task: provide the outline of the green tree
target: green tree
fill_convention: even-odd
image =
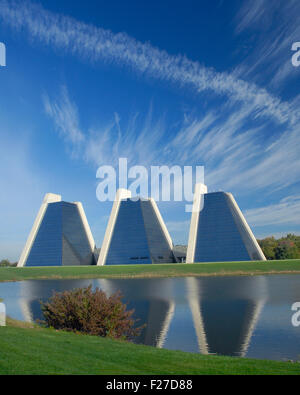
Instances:
[[[275,258],[280,260],[285,259],[296,259],[300,258],[300,253],[297,247],[294,242],[289,240],[283,239],[281,239],[278,243],[277,247],[275,249]]]
[[[0,262],[0,267],[7,267],[11,265],[10,261],[6,259],[2,260]]]
[[[277,240],[273,237],[268,237],[264,239],[258,241],[259,244],[268,260],[272,260],[277,259],[277,260],[286,259],[300,259],[300,236],[292,234],[286,234],[288,235]]]
[[[293,241],[299,251],[300,251],[300,236],[298,236],[293,234],[289,234],[286,236],[286,239],[287,239]],[[285,239],[285,238],[280,239],[283,240]]]
[[[272,260],[276,259],[275,254],[275,250],[277,246],[277,242],[275,238],[273,237],[267,237],[267,238],[260,240],[258,240],[258,242],[264,254],[268,260]]]

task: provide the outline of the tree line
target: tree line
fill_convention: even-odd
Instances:
[[[0,267],[15,267],[17,266],[17,262],[11,262],[7,259],[4,259],[0,261]]]
[[[273,236],[258,240],[258,242],[263,252],[268,260],[273,260],[296,259],[300,259],[300,236],[292,234],[288,234],[286,237],[282,237],[276,240]]]

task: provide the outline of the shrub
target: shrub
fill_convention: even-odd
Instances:
[[[143,327],[135,327],[136,320],[132,318],[134,310],[126,310],[127,305],[122,302],[122,295],[118,292],[108,297],[104,292],[97,288],[93,293],[91,285],[90,287],[76,289],[59,293],[55,291],[49,301],[45,303],[41,302],[45,325],[56,329],[82,333],[117,339],[122,339],[131,340],[138,335]]]
[[[9,260],[5,259],[4,259],[0,261],[0,267],[9,267],[11,264]]]
[[[17,262],[10,263],[12,262],[8,261],[10,260],[4,259],[0,261],[0,267],[15,267],[17,266]]]

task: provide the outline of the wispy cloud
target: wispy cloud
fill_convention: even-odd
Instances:
[[[286,226],[295,225],[300,225],[299,221],[300,215],[300,196],[290,196],[280,201],[278,204],[247,210],[244,212],[245,216],[249,224],[257,226],[278,225],[288,225]]]
[[[100,60],[128,66],[139,72],[157,79],[161,79],[183,87],[190,87],[198,92],[202,92],[211,90],[219,95],[226,95],[230,101],[244,102],[256,112],[256,116],[271,116],[279,122],[287,122],[294,123],[298,117],[289,104],[270,94],[264,89],[259,88],[254,84],[239,80],[234,74],[218,73],[180,55],[172,56],[162,50],[155,48],[151,44],[139,42],[124,33],[115,34],[110,31],[80,22],[72,18],[50,12],[38,5],[30,2],[0,0],[0,17],[4,24],[8,25],[17,30],[23,29],[35,40],[44,44],[65,50],[81,58],[96,61]]]
[[[241,34],[245,33],[246,43],[252,37],[250,41],[255,42],[255,47],[250,49],[249,54],[245,57],[243,65],[238,66],[239,75],[259,79],[263,76],[265,83],[268,76],[268,82],[277,87],[289,78],[295,77],[299,74],[297,69],[292,66],[291,59],[292,55],[291,48],[293,42],[299,41],[300,33],[299,17],[300,13],[300,4],[298,0],[279,0],[273,1],[270,5],[270,0],[253,0],[249,1],[244,1],[236,17],[236,33]]]
[[[237,33],[241,33],[249,28],[253,28],[261,26],[262,19],[264,22],[264,27],[268,26],[271,22],[275,4],[273,4],[273,7],[269,7],[269,13],[265,16],[265,9],[268,1],[262,0],[254,0],[250,2],[248,1],[242,1],[242,6],[239,10],[236,17],[237,21],[236,30]],[[277,6],[280,2],[281,4],[280,0],[277,0]]]
[[[203,117],[186,118],[178,128],[171,133],[162,116],[154,122],[151,108],[146,118],[137,113],[133,115],[125,128],[119,113],[112,114],[111,123],[97,127],[90,125],[89,129],[83,131],[80,126],[80,111],[68,94],[67,89],[63,87],[59,98],[44,97],[45,110],[53,120],[59,133],[67,143],[71,144],[73,153],[79,150],[86,160],[97,165],[115,163],[119,157],[127,157],[134,164],[167,164],[171,163],[205,165],[207,179],[211,188],[225,189],[282,188],[299,180],[298,170],[300,165],[299,152],[300,148],[299,117],[299,98],[291,102],[285,102],[253,84],[238,79],[235,74],[218,73],[180,55],[173,56],[146,43],[139,42],[124,33],[116,34],[100,28],[82,23],[72,18],[52,13],[38,5],[30,2],[0,0],[0,17],[4,23],[17,30],[27,31],[30,37],[39,42],[68,52],[86,60],[111,62],[120,65],[127,65],[137,72],[174,83],[182,87],[189,87],[199,92],[211,90],[217,95],[227,95],[227,103],[219,106],[218,111],[209,110]],[[250,13],[241,14],[238,31],[242,32],[257,20],[263,19],[264,7],[256,1]],[[272,138],[265,140],[264,131],[273,129]]]
[[[120,117],[116,112],[109,123],[100,127],[91,127],[87,133],[86,142],[83,156],[87,162],[97,165],[117,165],[119,158],[127,158],[129,166],[139,165],[148,166],[162,163],[160,162],[165,159],[162,149],[158,155],[158,148],[165,135],[165,130],[163,118],[154,120],[152,114],[152,107],[151,105],[146,116],[136,113],[131,116],[127,126],[123,127]]]
[[[80,129],[79,124],[78,111],[76,105],[70,100],[68,92],[66,86],[62,86],[61,93],[57,99],[51,100],[48,95],[44,95],[44,107],[47,115],[53,119],[55,124],[58,131],[66,142],[70,143],[75,146],[84,141],[85,138],[84,135]]]
[[[253,124],[253,117],[250,109],[246,106],[240,106],[229,111],[226,105],[222,107],[218,113],[213,110],[209,111],[202,117],[183,117],[182,122],[170,131],[170,127],[163,116],[154,120],[152,105],[150,105],[148,113],[145,117],[137,113],[132,115],[127,125],[124,125],[118,113],[112,114],[110,123],[96,128],[92,125],[85,131],[80,129],[80,115],[76,105],[69,97],[67,90],[64,86],[59,96],[52,101],[48,98],[44,102],[46,112],[53,120],[61,136],[69,143],[73,143],[73,151],[80,152],[80,156],[90,163],[97,166],[110,164],[116,166],[120,157],[128,158],[128,165],[143,165],[147,167],[154,165],[205,165],[206,181],[211,189],[239,190],[274,189],[282,188],[299,181],[300,157],[300,132],[299,127],[288,129],[281,127],[277,130],[274,123],[262,122]],[[264,132],[271,128],[275,131],[269,139],[263,138]]]

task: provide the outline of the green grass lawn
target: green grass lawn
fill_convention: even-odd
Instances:
[[[300,374],[300,363],[294,362],[282,362],[210,355],[206,356],[194,353],[167,350],[97,337],[63,332],[38,327],[8,319],[8,327],[0,327],[1,346],[0,351],[0,374],[110,374],[114,375],[121,374],[150,374],[157,375],[161,374],[180,375],[189,374],[193,375],[210,374]]]
[[[236,262],[184,264],[125,265],[117,266],[104,266],[100,267],[96,266],[59,267],[9,268],[0,268],[0,281],[17,281],[29,279],[44,279],[91,278],[126,278],[169,277],[192,276],[221,275],[252,275],[282,273],[300,273],[300,259],[296,260],[290,260],[258,262]]]

